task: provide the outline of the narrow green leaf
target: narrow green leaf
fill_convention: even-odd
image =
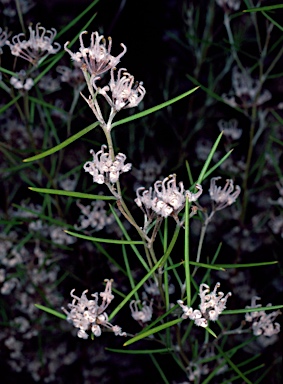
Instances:
[[[124,124],[126,123],[148,115],[164,108],[180,100],[185,97],[186,97],[196,91],[199,87],[199,86],[196,87],[170,100],[148,109],[144,111],[138,113],[134,115],[113,123],[111,128],[113,128],[119,125]]]
[[[127,230],[117,214],[117,213],[114,208],[110,205],[110,208],[112,213],[115,218],[115,219],[125,238],[129,241],[131,241],[131,239],[127,231]],[[141,254],[135,245],[131,244],[130,245],[131,247],[138,259],[143,266],[146,271],[149,272],[150,269],[149,268],[145,260],[144,261],[144,256],[142,255]]]
[[[99,125],[99,122],[94,122],[96,123],[92,124],[71,137],[66,140],[62,143],[42,153],[23,160],[24,162],[28,162],[38,160],[50,155],[58,151],[67,146],[79,138],[86,134]],[[183,94],[172,99],[157,106],[151,108],[129,117],[121,120],[112,124],[112,128],[125,123],[145,116],[149,114],[157,111],[168,106],[169,105],[189,95],[200,87],[197,87]]]
[[[219,168],[222,163],[224,163],[225,160],[230,156],[233,151],[233,149],[231,149],[226,155],[225,154],[221,160],[220,160],[206,172],[203,179],[205,179],[218,168]]]
[[[191,261],[189,261],[189,264],[198,267],[202,267],[210,270],[210,269],[214,270],[225,271],[225,269],[224,265],[215,265],[202,263]],[[169,270],[172,269],[177,268],[185,264],[185,261],[180,262],[175,264],[173,264],[169,267],[165,268],[165,270]],[[232,266],[231,267],[232,269]]]
[[[174,350],[172,349],[166,348],[151,350],[134,350],[116,349],[106,347],[105,350],[112,352],[118,353],[129,354],[148,354],[163,353],[167,353],[174,352]]]
[[[10,107],[17,102],[18,99],[21,98],[22,95],[20,94],[14,98],[9,102],[0,108],[0,114],[2,114],[4,112]]]
[[[120,311],[123,306],[128,303],[130,299],[138,290],[138,289],[142,287],[143,285],[162,264],[164,262],[165,256],[165,254],[160,260],[160,261],[156,263],[156,264],[140,281],[136,286],[125,298],[115,309],[110,315],[109,317],[109,321]]]
[[[228,365],[229,364],[233,370],[237,373],[246,384],[252,384],[252,383],[239,369],[231,360],[228,356],[228,354],[221,349],[216,343],[215,345],[217,349],[221,354],[224,358]]]
[[[123,344],[123,346],[127,346],[132,344],[139,340],[140,340],[153,334],[161,331],[167,328],[177,324],[183,321],[182,317],[178,319],[176,319],[164,324],[158,326],[147,331],[143,332],[132,338]]]
[[[23,162],[29,162],[38,160],[50,155],[58,151],[67,146],[73,142],[89,132],[95,128],[99,125],[99,122],[95,122],[74,135],[67,139],[63,142],[48,150],[42,153],[23,160]]]
[[[196,79],[188,74],[186,76],[196,85],[197,85],[203,90],[210,96],[218,101],[219,101],[229,106],[230,106],[223,98],[214,92],[210,89],[204,86]],[[244,112],[241,108],[233,106],[232,108],[244,114]]]
[[[262,12],[265,17],[273,24],[282,31],[283,31],[283,27],[272,18],[265,12]],[[283,5],[282,6],[283,8]]]
[[[49,308],[39,304],[34,304],[36,308],[37,308],[44,311],[57,317],[61,319],[66,320],[67,316],[61,313]]]
[[[6,69],[2,67],[0,67],[0,72],[2,72],[11,76],[13,76],[17,78],[19,77],[19,74],[16,73]]]
[[[66,196],[74,197],[83,199],[100,200],[115,200],[117,199],[113,196],[95,195],[78,192],[61,190],[56,190],[52,189],[42,188],[28,187],[30,190],[41,193],[52,194]]]
[[[207,327],[204,329],[214,337],[217,338],[217,335],[208,327]]]
[[[223,134],[223,132],[221,132],[218,137],[212,148],[202,169],[198,178],[197,183],[200,184],[201,184],[205,177],[205,175],[212,159],[214,154],[215,153],[221,139]]]
[[[271,10],[283,8],[283,4],[278,4],[280,5],[274,5],[259,7],[249,9],[245,10],[243,10],[244,13],[248,13],[262,11],[269,11]]]
[[[163,380],[164,384],[170,384],[168,380],[167,379],[166,375],[162,369],[159,363],[154,356],[155,355],[150,355],[150,357],[153,363],[158,371],[160,375]]]
[[[64,232],[68,234],[69,235],[91,241],[114,244],[143,244],[143,242],[141,241],[136,241],[130,240],[132,241],[124,240],[106,239],[101,238],[97,238],[90,236],[84,235],[66,230]]]
[[[94,0],[91,4],[82,11],[76,18],[72,19],[70,23],[68,23],[65,27],[60,30],[56,36],[56,38],[57,38],[64,34],[70,29],[75,26],[78,22],[84,15],[89,13],[92,8],[100,1],[98,0]],[[94,18],[96,15],[95,13]],[[90,19],[93,20],[93,18]]]
[[[274,310],[281,309],[283,308],[283,305],[276,305],[272,306],[260,307],[252,308],[248,308],[232,310],[224,310],[221,314],[230,315],[244,313],[246,313],[260,311]]]
[[[179,318],[160,325],[154,328],[152,328],[139,334],[131,339],[124,343],[123,346],[127,346],[132,344],[144,338],[161,331],[167,328],[175,325],[183,321],[183,319],[181,318]],[[216,334],[209,328],[207,327],[206,326],[205,330],[215,337],[216,338],[217,338]]]
[[[273,265],[278,263],[278,261],[272,261],[270,262],[255,263],[241,264],[217,264],[213,265],[216,267],[220,267],[225,269],[234,268],[239,268],[256,267],[268,265]]]

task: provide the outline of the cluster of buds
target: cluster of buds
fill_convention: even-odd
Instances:
[[[198,184],[196,185],[197,193],[193,193],[185,190],[182,182],[176,183],[176,174],[171,174],[162,181],[156,181],[153,189],[152,187],[148,190],[142,187],[138,188],[136,192],[137,196],[135,200],[136,204],[140,207],[148,218],[152,218],[152,212],[165,218],[171,215],[175,216],[185,207],[186,197],[192,202],[196,201],[202,192],[202,187]]]
[[[208,320],[216,321],[221,313],[226,307],[227,298],[231,296],[231,292],[227,293],[225,297],[223,292],[216,292],[220,286],[220,282],[216,284],[213,291],[211,293],[209,286],[203,283],[200,286],[200,291],[199,295],[201,299],[201,303],[199,306],[199,310],[193,310],[193,308],[183,304],[185,303],[181,300],[176,301],[181,307],[183,311],[182,318],[185,319],[189,318],[194,321],[197,326],[206,327],[208,326]]]
[[[235,187],[235,191],[234,192],[234,187],[233,180],[231,179],[227,179],[224,188],[222,188],[218,186],[216,186],[216,180],[218,180],[222,178],[220,177],[215,177],[211,179],[209,191],[211,199],[215,204],[214,203],[213,211],[216,211],[221,210],[234,203],[239,195],[242,189],[238,186]]]
[[[93,155],[93,160],[86,162],[84,166],[84,170],[89,173],[93,176],[93,181],[99,184],[107,184],[112,183],[112,184],[117,182],[121,173],[128,172],[133,165],[129,163],[125,164],[126,157],[123,153],[119,153],[115,156],[114,160],[111,159],[109,153],[104,151],[107,147],[106,145],[102,145],[101,150],[96,153],[92,150],[89,152]]]
[[[17,73],[18,77],[12,76],[10,80],[10,84],[16,89],[20,90],[24,90],[28,91],[29,90],[33,87],[34,83],[33,79],[31,78],[27,78],[27,75],[25,70],[21,70],[21,71]]]
[[[61,46],[58,42],[52,43],[57,33],[56,29],[47,30],[38,23],[37,23],[34,31],[30,25],[29,27],[30,37],[28,40],[24,40],[25,36],[22,32],[12,38],[12,44],[9,40],[5,43],[10,47],[12,55],[20,57],[36,66],[42,57],[47,54],[56,54],[60,50]]]
[[[274,324],[273,322],[275,319],[281,312],[278,310],[267,314],[263,311],[255,311],[245,314],[245,320],[252,323],[252,329],[255,336],[263,335],[269,337],[276,334],[280,332],[280,324],[276,322]],[[259,308],[263,306],[260,304],[256,304],[256,300],[260,300],[260,297],[254,296],[251,301],[251,306],[246,306],[246,308]],[[271,306],[270,302],[267,306]]]
[[[64,308],[61,309],[67,314],[67,321],[71,322],[74,326],[74,327],[79,329],[77,336],[86,340],[89,336],[87,332],[90,330],[94,336],[99,337],[102,332],[101,326],[112,330],[116,336],[126,336],[126,332],[122,332],[122,328],[116,325],[114,327],[108,320],[108,316],[105,311],[115,296],[111,292],[113,280],[105,279],[106,285],[104,292],[91,294],[94,299],[90,300],[87,298],[86,294],[89,290],[85,290],[80,297],[74,295],[75,288],[71,291],[71,295],[73,298],[72,304],[67,304],[71,311],[69,312]],[[98,305],[99,295],[102,299],[102,304]]]

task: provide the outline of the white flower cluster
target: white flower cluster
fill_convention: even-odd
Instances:
[[[234,90],[234,94],[240,99],[243,107],[248,108],[252,107],[255,103],[258,106],[262,104],[271,99],[272,95],[268,90],[261,91],[261,84],[259,80],[254,79],[249,75],[247,71],[242,72],[236,67],[234,67],[232,73],[232,85]],[[235,96],[223,95],[222,96],[227,103],[233,107],[238,106],[238,104],[236,101]]]
[[[201,303],[199,306],[200,310],[193,310],[192,306],[190,308],[181,300],[176,301],[181,307],[184,313],[183,312],[182,318],[186,319],[189,318],[194,321],[197,326],[208,327],[208,320],[217,321],[219,314],[221,314],[226,307],[227,298],[231,296],[231,292],[227,293],[225,297],[223,292],[216,292],[219,287],[220,287],[220,283],[217,283],[214,288],[213,292],[209,293],[211,288],[206,284],[202,283],[200,286],[200,291],[199,295],[201,299]]]
[[[126,164],[125,165],[126,155],[122,153],[118,153],[113,161],[111,158],[109,153],[104,151],[107,147],[106,145],[102,145],[101,150],[96,153],[92,149],[90,152],[93,156],[93,160],[89,161],[84,164],[84,170],[89,173],[93,176],[93,181],[99,184],[107,183],[112,183],[112,184],[117,182],[121,173],[128,172],[132,166],[131,162]]]
[[[276,322],[274,324],[273,322],[275,319],[281,312],[278,310],[267,314],[263,311],[255,311],[245,314],[245,320],[252,323],[252,329],[255,336],[263,335],[264,336],[270,337],[280,332],[280,324]],[[251,301],[251,306],[246,306],[246,308],[254,308],[258,307],[259,308],[263,306],[260,304],[256,304],[256,301],[261,299],[260,297],[254,296]],[[267,306],[271,306],[270,302]]]
[[[76,335],[80,338],[87,339],[89,336],[86,331],[91,331],[97,338],[102,334],[101,326],[112,330],[116,336],[126,336],[126,332],[122,332],[122,328],[116,325],[113,326],[108,320],[108,316],[105,311],[115,296],[111,292],[113,280],[105,279],[106,284],[105,291],[98,294],[97,292],[91,295],[95,299],[89,300],[86,295],[89,290],[85,290],[80,297],[74,295],[75,288],[70,293],[73,298],[72,304],[67,304],[71,311],[69,312],[64,308],[61,309],[67,314],[67,321],[71,322],[75,328],[80,328]],[[102,299],[102,304],[98,305],[99,295]]]
[[[152,307],[153,303],[153,298],[150,302],[150,305],[147,305],[145,300],[142,303],[142,309],[140,310],[138,309],[138,305],[140,302],[140,300],[136,301],[137,300],[132,300],[130,303],[131,315],[133,318],[135,320],[139,322],[144,323],[150,321],[152,317],[153,311]]]
[[[103,35],[99,36],[98,32],[93,32],[91,35],[91,44],[87,49],[84,45],[83,40],[83,35],[88,33],[87,31],[83,31],[80,35],[80,47],[79,52],[73,53],[67,48],[68,42],[64,43],[64,48],[70,55],[73,60],[81,65],[86,65],[88,70],[89,74],[95,77],[103,73],[116,66],[120,62],[120,58],[126,53],[127,49],[125,45],[121,44],[123,50],[116,58],[110,54],[112,46],[112,40],[110,36],[108,39],[108,48],[106,48],[106,41]]]
[[[31,26],[28,27],[30,34],[29,40],[21,39],[26,37],[22,32],[12,38],[12,44],[9,40],[5,43],[10,47],[12,55],[20,57],[36,66],[40,58],[47,54],[56,54],[60,50],[61,46],[58,42],[52,43],[57,33],[56,29],[47,30],[38,23],[37,23],[34,31]]]
[[[236,11],[239,10],[240,6],[241,0],[216,0],[216,2],[219,6],[224,7],[228,6],[231,9]]]
[[[222,119],[218,121],[218,126],[220,130],[227,138],[231,138],[231,140],[237,140],[241,137],[242,133],[242,129],[237,128],[238,126],[238,122],[236,119],[232,119],[228,121],[225,121]]]
[[[88,31],[83,31],[80,35],[80,48],[78,52],[74,53],[67,48],[68,42],[65,43],[64,47],[71,57],[80,67],[83,72],[91,94],[88,98],[82,95],[85,100],[102,126],[111,129],[111,123],[117,112],[123,109],[135,107],[141,102],[146,92],[141,82],[134,82],[134,76],[128,73],[126,69],[122,68],[118,70],[117,80],[114,77],[114,71],[122,56],[126,53],[127,49],[125,45],[121,44],[123,50],[116,58],[110,54],[112,46],[112,39],[108,37],[108,48],[106,45],[106,41],[103,35],[99,35],[97,31],[91,34],[91,45],[86,49],[82,37]],[[101,94],[110,105],[111,111],[107,123],[105,122],[96,95]],[[100,79],[100,75],[110,70],[111,74],[110,82],[105,86],[101,88],[97,86],[96,82]],[[92,87],[96,91],[95,96]],[[109,91],[111,94],[109,97]]]
[[[138,105],[145,95],[146,91],[141,82],[134,83],[134,76],[128,73],[125,68],[119,68],[118,73],[117,79],[115,82],[114,75],[114,70],[117,68],[111,68],[111,79],[108,85],[100,89],[96,88],[95,80],[93,83],[94,88],[98,90],[98,93],[104,96],[110,106],[117,112],[123,109],[130,108],[134,107]],[[106,93],[111,91],[112,97],[111,97]]]
[[[238,185],[235,187],[235,191],[234,192],[234,187],[233,180],[231,179],[227,179],[224,188],[218,187],[217,187],[215,181],[221,179],[221,177],[215,177],[211,179],[209,191],[211,199],[216,203],[214,207],[215,212],[216,211],[221,210],[234,203],[239,195],[241,191],[241,189]]]
[[[195,188],[198,189],[198,192],[194,194],[187,190],[187,192],[184,188],[183,182],[179,182],[177,187],[176,180],[176,175],[172,174],[167,177],[162,181],[159,180],[154,183],[154,191],[152,187],[148,190],[142,187],[138,188],[136,192],[137,196],[135,200],[136,204],[143,210],[148,217],[151,217],[151,210],[155,212],[156,214],[166,218],[173,213],[178,214],[184,207],[187,196],[190,202],[196,201],[202,192],[202,187],[198,183]],[[144,205],[145,211],[144,211],[143,207]]]
[[[84,229],[90,226],[96,231],[102,230],[105,226],[113,224],[115,222],[115,218],[113,214],[108,215],[105,209],[105,202],[102,200],[97,200],[86,206],[83,206],[78,200],[77,205],[80,209],[82,214],[79,218],[80,225],[74,227],[77,229]]]

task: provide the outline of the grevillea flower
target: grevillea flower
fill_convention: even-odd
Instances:
[[[281,314],[280,310],[274,311],[268,314],[264,311],[258,310],[260,311],[255,311],[245,314],[245,320],[252,323],[252,329],[255,336],[263,335],[269,337],[276,334],[280,332],[280,324],[276,322],[274,324],[273,322],[278,315]],[[259,308],[263,306],[260,304],[256,304],[256,301],[262,299],[259,297],[253,295],[251,302],[251,306],[246,306],[246,308],[254,308],[258,307]],[[270,303],[266,306],[271,306],[272,304]]]
[[[96,153],[92,150],[90,152],[93,156],[93,160],[87,162],[84,166],[84,170],[89,173],[93,176],[93,181],[99,184],[108,183],[112,183],[112,184],[117,182],[121,173],[128,172],[133,165],[129,163],[125,164],[126,155],[122,153],[117,154],[114,160],[111,159],[109,153],[104,151],[107,147],[106,145],[102,145],[101,150]]]
[[[51,28],[51,30],[47,30],[38,23],[37,23],[34,31],[30,25],[28,28],[30,33],[30,37],[28,40],[24,40],[25,36],[22,32],[12,38],[12,44],[9,40],[5,43],[10,47],[12,55],[20,57],[36,66],[38,62],[44,55],[49,54],[56,54],[60,50],[61,46],[58,42],[52,43],[57,33],[56,28]]]
[[[182,182],[176,183],[176,175],[172,174],[167,177],[162,181],[156,181],[153,189],[152,187],[148,190],[142,187],[137,189],[136,193],[137,197],[135,200],[136,203],[141,209],[143,205],[149,217],[150,215],[149,210],[153,211],[158,215],[163,217],[167,217],[174,213],[177,214],[185,207],[186,195],[190,202],[196,201],[202,192],[202,187],[198,184],[196,185],[197,193],[193,193],[185,190]]]
[[[209,192],[210,194],[211,199],[216,203],[214,209],[216,211],[223,209],[228,206],[234,203],[239,195],[242,189],[238,186],[236,186],[234,191],[234,187],[233,180],[231,179],[227,179],[224,188],[223,188],[216,186],[216,180],[218,180],[222,178],[220,177],[215,177],[211,179]]]
[[[99,94],[103,95],[111,107],[116,113],[122,109],[131,108],[137,106],[145,96],[146,91],[141,82],[134,82],[134,76],[130,75],[125,68],[119,68],[118,73],[117,80],[114,79],[114,70],[112,67],[111,72],[111,79],[108,86],[103,87],[102,89],[98,89]],[[94,78],[93,86],[97,89]],[[110,91],[111,93],[111,97],[106,93]]]
[[[87,34],[87,30],[80,33],[80,45],[79,52],[73,53],[67,48],[68,42],[64,43],[64,48],[70,55],[72,59],[81,65],[86,65],[89,74],[95,77],[102,74],[115,67],[119,63],[122,56],[126,53],[127,49],[125,45],[121,44],[123,50],[119,55],[115,57],[110,54],[112,46],[112,41],[111,37],[108,37],[108,48],[106,45],[106,41],[103,35],[99,35],[98,32],[93,32],[91,35],[91,43],[89,47],[84,47],[83,36],[85,34]]]
[[[67,321],[71,322],[74,326],[79,329],[77,336],[86,340],[89,336],[87,332],[85,332],[90,330],[98,338],[102,332],[101,326],[112,330],[116,336],[126,336],[126,332],[122,332],[122,328],[116,325],[114,327],[108,320],[108,316],[105,311],[109,304],[110,304],[114,297],[111,290],[113,280],[105,279],[106,285],[104,292],[91,294],[94,299],[89,300],[86,295],[89,290],[85,290],[80,297],[74,295],[75,288],[71,291],[71,295],[73,298],[72,304],[67,304],[71,311],[69,312],[64,308],[61,309],[67,314]],[[98,305],[99,295],[102,299],[102,303]]]
[[[199,306],[199,310],[193,310],[193,308],[186,306],[182,300],[178,300],[177,302],[181,307],[183,311],[182,318],[186,319],[189,318],[194,321],[197,326],[206,327],[208,326],[208,320],[217,321],[218,317],[226,307],[227,298],[231,296],[231,292],[227,293],[225,297],[223,292],[216,292],[220,286],[220,282],[216,284],[214,289],[210,294],[210,287],[206,284],[202,283],[200,286],[200,291],[199,295],[201,300],[201,304]]]

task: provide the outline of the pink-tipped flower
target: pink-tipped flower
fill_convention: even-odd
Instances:
[[[81,65],[85,64],[90,75],[96,77],[101,74],[106,72],[117,65],[120,61],[121,57],[126,53],[127,49],[125,45],[121,44],[123,50],[119,55],[115,57],[110,54],[112,46],[112,41],[111,37],[108,37],[108,48],[106,42],[106,41],[103,35],[99,35],[98,32],[92,32],[91,37],[91,43],[89,47],[84,47],[83,36],[85,34],[87,34],[87,30],[80,33],[80,47],[78,52],[74,53],[67,48],[68,42],[64,43],[64,48],[70,55],[72,59]]]
[[[120,68],[118,71],[117,81],[114,77],[114,72],[115,68],[111,68],[111,79],[108,86],[103,87],[102,89],[98,89],[98,92],[103,95],[111,107],[116,113],[122,109],[131,108],[137,106],[141,102],[145,95],[146,91],[141,82],[134,82],[134,76],[128,73],[125,68]],[[106,93],[110,91],[111,93],[111,97]],[[96,89],[95,80],[93,84]]]
[[[25,35],[21,33],[17,35],[12,38],[12,44],[9,40],[5,43],[10,47],[12,55],[20,57],[36,66],[42,57],[48,54],[56,54],[60,50],[61,46],[58,42],[52,43],[57,33],[56,28],[51,28],[51,30],[47,30],[38,23],[37,23],[34,31],[31,26],[28,27],[30,34],[29,40],[25,40]]]
[[[222,178],[220,177],[215,177],[211,179],[209,192],[210,194],[211,199],[216,203],[215,206],[215,211],[217,211],[223,209],[228,206],[229,206],[235,202],[241,191],[241,188],[238,186],[236,186],[234,191],[234,187],[233,180],[231,179],[227,179],[224,188],[223,188],[216,186],[216,180],[218,180]]]

